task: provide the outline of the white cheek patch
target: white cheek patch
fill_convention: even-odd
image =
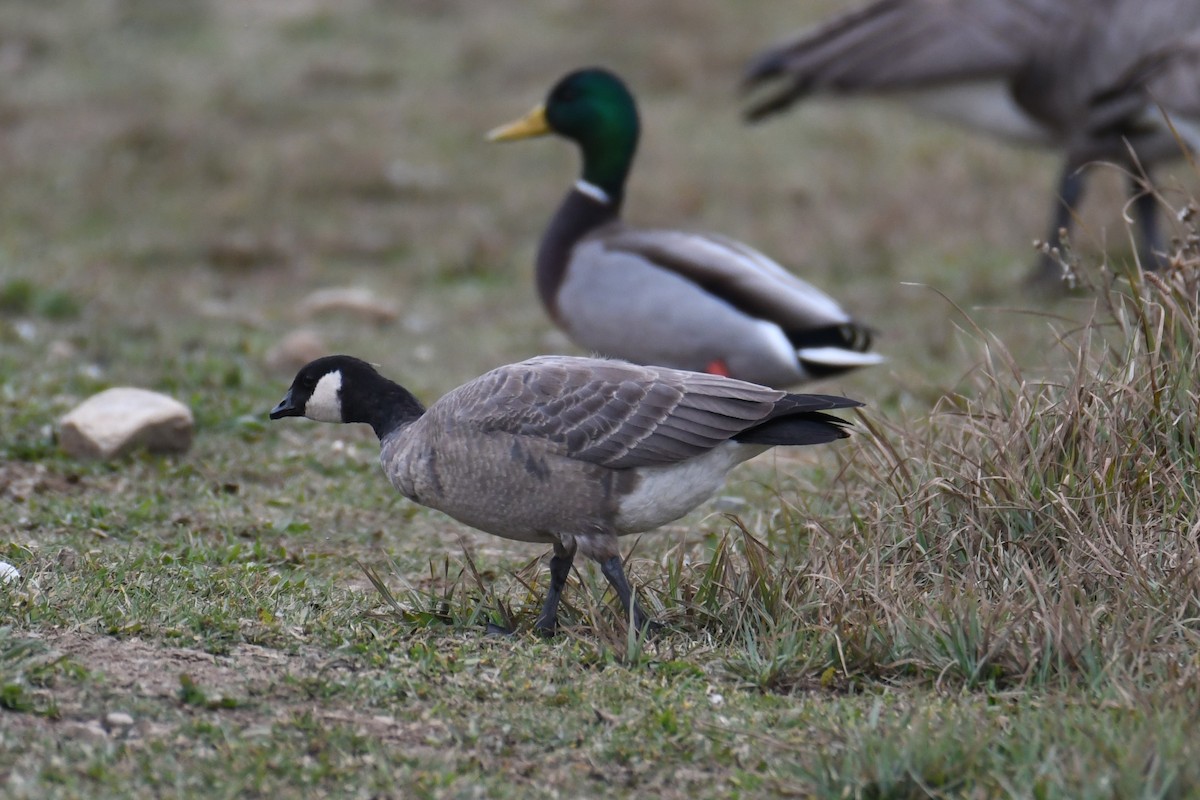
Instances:
[[[318,382],[305,406],[304,414],[307,418],[317,421],[339,423],[343,421],[340,394],[342,383],[342,375],[340,370],[325,374]]]

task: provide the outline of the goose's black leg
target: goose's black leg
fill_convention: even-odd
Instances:
[[[656,630],[662,626],[648,617],[634,596],[624,571],[620,556],[613,556],[600,563],[602,572],[618,596],[628,616],[632,612],[633,621],[636,628]]]
[[[1133,201],[1135,220],[1140,232],[1140,238],[1138,242],[1138,253],[1142,269],[1152,271],[1161,268],[1164,264],[1165,247],[1162,237],[1158,218],[1157,199],[1152,191],[1135,175],[1130,175],[1130,191]]]
[[[1051,226],[1045,240],[1050,249],[1060,248],[1062,244],[1061,231],[1071,229],[1078,207],[1083,195],[1085,175],[1078,165],[1068,161],[1064,166],[1059,182],[1057,200]],[[1062,277],[1062,271],[1058,261],[1048,254],[1042,254],[1026,282],[1036,285],[1056,284],[1060,282]]]
[[[562,591],[568,579],[576,549],[573,543],[569,549],[558,543],[554,543],[554,554],[549,564],[551,579],[549,589],[546,596],[542,610],[535,624],[536,630],[543,635],[549,636],[555,633],[557,625],[557,611]]]

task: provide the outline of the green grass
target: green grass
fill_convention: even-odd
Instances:
[[[1199,794],[1196,524],[1197,251],[1188,244],[1167,282],[1123,283],[1128,235],[1119,218],[1121,177],[1102,169],[1069,258],[1087,289],[1050,307],[1017,290],[1047,216],[1054,159],[971,137],[882,104],[812,104],[773,124],[746,130],[736,118],[735,74],[756,47],[842,3],[615,2],[607,4],[206,0],[43,3],[21,0],[0,6],[0,555],[25,577],[0,589],[0,794],[13,797],[554,797],[1187,797]],[[266,356],[293,329],[310,326],[332,349],[372,359],[427,400],[498,363],[569,348],[536,305],[529,266],[538,234],[576,169],[575,154],[559,141],[489,147],[482,133],[528,108],[562,71],[586,63],[620,64],[641,98],[645,130],[626,209],[634,221],[720,231],[755,244],[838,296],[876,329],[889,364],[819,387],[868,402],[848,443],[764,457],[737,472],[723,502],[623,548],[645,604],[668,628],[650,641],[630,636],[601,576],[582,566],[564,596],[565,634],[548,643],[529,633],[546,584],[544,549],[481,536],[397,497],[380,474],[370,431],[264,419],[293,376]],[[89,394],[120,384],[161,390],[189,404],[198,421],[194,448],[179,458],[135,454],[114,463],[74,462],[56,447],[56,420]],[[302,320],[295,309],[311,290],[365,286],[400,307],[399,321],[381,325],[339,315]],[[1164,177],[1163,202],[1183,206],[1197,181],[1184,163]],[[483,636],[486,621],[517,625],[514,639]]]

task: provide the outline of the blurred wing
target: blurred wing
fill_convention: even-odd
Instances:
[[[1062,19],[1071,12],[1071,3],[1060,0],[883,0],[814,26],[763,52],[747,68],[745,82],[748,87],[778,79],[782,84],[770,95],[752,104],[746,115],[755,120],[781,110],[807,94],[818,92],[849,93],[924,89],[946,84],[985,81],[1008,76],[1020,70],[1048,37],[1053,37]]]

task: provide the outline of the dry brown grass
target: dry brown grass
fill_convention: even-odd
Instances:
[[[814,103],[770,125],[747,130],[737,116],[736,71],[751,52],[780,33],[846,4],[757,2],[262,0],[0,2],[0,529],[0,553],[29,579],[0,601],[0,781],[12,795],[512,796],[653,793],[657,796],[1186,796],[1200,784],[1194,719],[1196,692],[1195,241],[1186,237],[1173,273],[1129,285],[1111,277],[1126,259],[1120,174],[1101,168],[1069,261],[1092,288],[1050,307],[1018,291],[1047,215],[1054,157],[1008,148],[877,103]],[[526,109],[562,71],[587,63],[618,65],[639,93],[646,130],[627,205],[635,222],[719,231],[750,242],[825,287],[876,328],[889,364],[820,388],[869,402],[846,446],[766,457],[740,471],[724,504],[634,544],[630,561],[648,604],[671,628],[650,643],[629,638],[601,579],[585,569],[571,583],[563,616],[575,629],[554,643],[481,639],[477,624],[500,613],[528,625],[544,587],[543,550],[479,536],[397,498],[378,473],[370,434],[328,426],[265,427],[262,417],[292,376],[270,371],[264,355],[290,329],[309,324],[335,349],[373,359],[428,400],[497,363],[570,346],[553,334],[533,295],[530,260],[539,233],[578,165],[560,141],[505,148],[484,144],[484,131]],[[86,465],[65,459],[48,433],[58,416],[91,391],[126,382],[165,390],[191,403],[200,426],[187,457]],[[365,286],[402,307],[399,322],[381,326],[346,317],[297,318],[300,298],[329,286]],[[1163,203],[1179,207],[1197,178],[1185,163],[1164,177]],[[115,709],[137,720],[124,735],[99,724]],[[398,605],[386,604],[359,567],[369,564]],[[140,692],[121,675],[153,675]]]

